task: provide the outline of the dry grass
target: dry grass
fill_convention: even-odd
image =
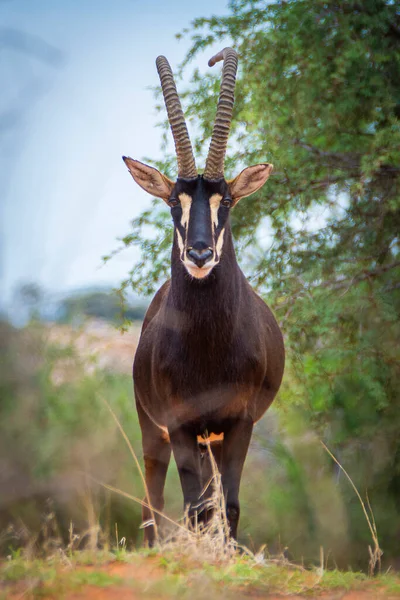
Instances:
[[[125,549],[125,538],[120,538],[115,525],[116,549],[113,554],[97,551],[75,552],[83,538],[74,534],[72,523],[70,527],[70,542],[66,552],[58,546],[45,561],[31,560],[17,556],[4,565],[0,565],[0,581],[3,577],[5,594],[14,589],[19,590],[24,586],[21,597],[61,597],[65,592],[81,590],[83,595],[88,586],[95,586],[97,591],[104,586],[108,586],[102,597],[118,598],[121,589],[128,590],[131,585],[131,593],[139,598],[163,597],[168,598],[182,597],[207,598],[211,597],[232,598],[242,598],[244,594],[263,596],[274,594],[290,596],[295,595],[328,593],[334,590],[366,590],[366,597],[384,598],[389,590],[391,598],[400,597],[400,582],[396,577],[371,580],[359,573],[342,573],[338,571],[326,571],[324,553],[322,547],[320,553],[320,564],[318,568],[307,569],[289,562],[284,556],[270,556],[265,547],[255,554],[247,548],[238,546],[230,537],[221,478],[211,449],[208,443],[209,458],[212,468],[212,475],[204,490],[198,507],[212,512],[212,516],[205,525],[191,522],[186,514],[181,522],[174,521],[162,512],[158,513],[171,524],[170,533],[163,539],[158,538],[157,546],[149,555],[144,552],[128,553]],[[140,463],[118,419],[110,408],[111,413],[139,469]],[[106,488],[143,505],[148,503],[106,484],[101,484]],[[55,527],[51,522],[55,515],[49,515],[46,531],[51,539],[54,535]],[[135,566],[135,571],[129,566],[124,572],[114,566],[122,563]],[[130,577],[124,582],[116,576],[128,572]],[[374,532],[374,521],[372,516],[369,521]],[[97,530],[87,535],[98,535]],[[92,526],[97,527],[95,518]],[[147,581],[142,584],[143,576]],[[132,579],[132,572],[137,579]],[[153,521],[143,525],[149,526]],[[118,587],[124,583],[125,588]]]
[[[148,502],[103,482],[96,480],[96,482],[111,491],[149,508],[153,513],[161,516],[170,526],[168,535],[163,539],[157,537],[156,547],[161,553],[170,552],[192,557],[195,561],[207,561],[211,563],[220,563],[232,560],[238,551],[238,545],[229,535],[229,525],[226,517],[225,502],[220,474],[211,451],[209,450],[213,472],[213,476],[203,491],[203,495],[208,487],[212,486],[212,495],[206,500],[199,503],[199,508],[212,512],[212,516],[206,524],[191,521],[186,513],[181,522],[173,520],[163,512],[156,509]],[[155,526],[155,517],[143,524],[142,527]],[[247,551],[250,556],[251,551]]]
[[[238,553],[238,544],[229,536],[229,526],[226,515],[226,509],[221,477],[209,443],[207,442],[208,454],[212,469],[212,476],[203,489],[202,497],[205,497],[207,491],[211,486],[212,492],[206,499],[199,501],[199,509],[207,511],[211,516],[205,524],[198,521],[192,522],[186,513],[181,522],[174,521],[163,512],[157,510],[150,504],[148,491],[144,476],[137,456],[120,422],[106,399],[103,399],[128,447],[141,476],[146,496],[146,501],[99,481],[96,482],[109,490],[119,494],[149,508],[152,514],[152,520],[142,524],[142,527],[152,526],[156,527],[156,546],[162,552],[172,552],[190,556],[197,561],[207,561],[211,563],[222,563],[232,560]],[[155,517],[155,513],[159,515],[172,526],[166,538],[162,540],[158,534]],[[249,550],[244,549],[249,555],[253,555]]]
[[[129,439],[124,430],[119,420],[109,404],[105,398],[103,398],[103,402],[105,403],[124,439],[129,449],[131,455],[135,463],[140,475],[144,488],[147,500],[146,504],[149,508],[152,516],[152,525],[154,526],[156,539],[158,539],[158,530],[153,507],[151,506],[149,493],[144,475],[142,470],[137,456],[133,449]]]
[[[349,474],[323,442],[321,440],[321,444],[326,451],[345,475],[350,483],[358,498],[365,516],[373,541],[373,549],[370,545],[368,547],[370,559],[369,560],[369,575],[373,576],[376,572],[380,573],[381,567],[381,559],[383,552],[380,547],[378,537],[375,521],[372,509],[369,501],[368,494],[366,495],[367,507]]]
[[[254,560],[254,564],[280,564],[284,562],[294,568],[283,556],[275,557],[266,556],[263,548],[257,553],[252,552],[246,547],[240,546],[229,536],[229,525],[226,515],[225,497],[223,492],[221,476],[210,446],[210,442],[206,441],[210,463],[212,468],[212,475],[203,490],[202,496],[205,496],[207,490],[211,486],[212,492],[208,498],[199,501],[199,509],[206,510],[212,515],[207,522],[192,522],[186,513],[180,523],[171,519],[164,513],[153,508],[150,503],[149,496],[144,476],[139,461],[125,432],[120,422],[107,401],[103,399],[128,447],[140,474],[146,495],[145,501],[98,481],[103,487],[150,508],[152,516],[151,520],[141,526],[155,526],[157,548],[162,552],[172,552],[191,557],[197,561],[206,561],[211,564],[231,562],[237,555],[239,550]],[[321,440],[321,445],[343,472],[353,488],[361,504],[373,541],[373,548],[369,545],[369,575],[373,576],[376,572],[380,572],[382,551],[380,547],[374,517],[367,494],[367,507],[350,476],[325,444]],[[156,524],[155,513],[159,515],[173,526],[165,539],[161,540]],[[320,552],[320,566],[317,570],[318,576],[322,577],[324,572],[324,554],[322,546]]]
[[[199,502],[199,509],[204,510],[211,516],[206,523],[196,521],[192,524],[186,512],[183,519],[183,526],[171,532],[169,536],[160,543],[160,548],[163,552],[170,551],[188,556],[197,561],[206,561],[212,564],[229,562],[237,555],[238,547],[236,541],[231,538],[229,532],[229,525],[226,515],[226,508],[221,476],[208,441],[207,444],[208,454],[212,469],[212,476],[203,489],[202,498],[211,487],[212,492],[209,497]]]
[[[150,508],[153,513],[153,518],[141,527],[151,526],[155,524],[154,512],[158,514],[171,525],[168,535],[163,539],[157,537],[156,551],[165,556],[172,556],[202,564],[215,565],[236,565],[240,555],[247,557],[246,568],[255,568],[270,567],[287,569],[288,582],[294,579],[294,573],[307,572],[304,568],[289,562],[284,555],[270,556],[265,546],[255,553],[244,546],[240,546],[230,536],[229,524],[227,519],[225,499],[223,491],[221,475],[215,460],[209,441],[205,441],[211,466],[212,475],[204,487],[199,503],[199,510],[206,510],[210,516],[206,523],[190,520],[186,512],[181,522],[173,521],[164,513],[155,509],[149,504],[147,487],[138,459],[120,422],[106,400],[104,400],[114,419],[127,445],[136,465],[140,472],[147,498],[145,501],[102,482],[97,482],[108,489],[123,496]],[[321,562],[320,567],[313,571],[304,583],[299,585],[298,592],[303,593],[317,586],[324,574],[324,555],[321,547]],[[211,495],[207,493],[211,487]]]

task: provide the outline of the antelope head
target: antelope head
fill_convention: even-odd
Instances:
[[[227,181],[224,176],[224,162],[234,103],[234,92],[237,68],[237,53],[231,48],[226,48],[211,59],[208,64],[212,66],[219,61],[224,60],[220,93],[212,136],[204,173],[200,176],[197,170],[190,140],[181,105],[170,66],[166,58],[160,55],[156,61],[169,121],[174,139],[178,165],[178,176],[175,183],[156,169],[128,157],[122,157],[134,180],[145,190],[154,196],[161,198],[170,206],[181,260],[189,274],[194,278],[201,279],[207,277],[220,260],[223,252],[225,230],[228,224],[230,209],[242,198],[248,196],[262,187],[268,178],[273,168],[271,164],[263,164],[247,167],[234,179]]]

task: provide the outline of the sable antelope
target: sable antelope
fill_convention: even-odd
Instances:
[[[220,468],[231,535],[236,539],[239,516],[239,489],[241,476],[254,425],[271,404],[280,386],[284,367],[284,349],[282,335],[271,311],[249,285],[236,260],[229,218],[231,208],[240,200],[261,188],[272,171],[271,163],[247,167],[234,180],[226,181],[224,177],[224,161],[234,102],[237,55],[233,49],[226,48],[209,61],[209,67],[223,59],[222,82],[210,147],[203,176],[198,174],[185,121],[170,65],[164,56],[158,57],[156,62],[175,146],[178,165],[178,179],[173,182],[154,168],[127,157],[123,158],[134,180],[147,192],[164,200],[171,209],[174,231],[171,260],[171,277],[157,292],[146,314],[133,366],[135,397],[141,427],[146,479],[150,504],[159,511],[163,509],[163,490],[172,447],[179,473],[185,504],[191,516],[201,511],[199,499],[202,491],[201,436],[209,436]],[[152,545],[154,541],[154,526],[145,529],[145,542]],[[144,508],[143,519],[150,519],[150,510]]]

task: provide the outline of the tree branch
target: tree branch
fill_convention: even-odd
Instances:
[[[377,277],[390,270],[400,266],[400,261],[396,261],[369,271],[364,271],[352,277],[345,278],[341,280],[329,280],[316,285],[315,288],[322,287],[330,287],[335,290],[340,289],[346,288],[365,280],[372,278]]]

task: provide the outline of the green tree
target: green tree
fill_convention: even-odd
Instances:
[[[239,53],[240,61],[233,126],[227,162],[227,174],[235,175],[243,166],[269,161],[276,167],[266,187],[238,204],[231,215],[240,260],[252,282],[274,308],[285,332],[288,357],[287,376],[280,399],[302,413],[350,469],[361,489],[368,487],[386,552],[396,548],[400,533],[400,444],[399,361],[400,257],[399,252],[400,202],[400,4],[395,0],[372,0],[335,2],[331,0],[294,0],[269,3],[259,0],[230,0],[228,17],[197,18],[183,34],[191,36],[193,43],[181,67],[187,69],[193,56],[211,46],[210,55],[225,45],[233,45]],[[149,291],[165,276],[172,230],[159,200],[133,223],[133,231],[122,241],[141,246],[143,256],[123,285]],[[198,135],[195,144],[197,155],[206,156],[218,97],[219,75],[193,70],[190,87],[184,94],[188,118],[195,122]],[[364,527],[355,515],[359,509],[343,482],[343,493],[349,493],[349,521],[355,544],[364,542]],[[170,156],[159,166],[169,176],[175,177],[174,158]],[[157,232],[150,241],[147,232]]]

